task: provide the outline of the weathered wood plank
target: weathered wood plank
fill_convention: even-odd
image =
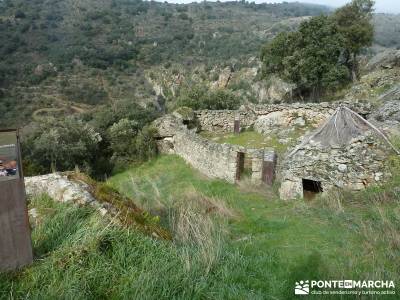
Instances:
[[[15,269],[31,263],[33,259],[29,221],[28,218],[25,192],[23,179],[16,179],[0,182],[0,271]]]

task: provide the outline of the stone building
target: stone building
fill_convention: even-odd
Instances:
[[[195,168],[208,177],[222,179],[234,183],[242,179],[246,166],[250,174],[251,181],[256,184],[261,183],[265,177],[265,181],[275,174],[263,174],[264,166],[269,164],[268,158],[271,156],[269,149],[251,149],[237,145],[225,144],[220,144],[209,140],[197,134],[197,128],[190,129],[184,118],[176,112],[174,114],[168,115],[158,119],[153,124],[158,130],[157,142],[158,148],[161,153],[174,154],[178,155]]]
[[[249,174],[253,183],[263,183],[272,184],[275,178],[281,182],[280,197],[284,199],[313,196],[317,193],[326,192],[334,187],[360,190],[372,184],[378,184],[391,176],[386,167],[385,161],[390,154],[396,151],[384,134],[365,118],[371,114],[371,106],[361,103],[335,102],[312,104],[249,105],[237,110],[222,110],[218,111],[206,110],[187,113],[176,111],[155,121],[154,126],[159,129],[157,143],[161,152],[177,154],[207,177],[223,179],[233,184]],[[296,129],[306,134],[294,149],[287,155],[277,156],[274,148],[252,149],[236,145],[217,143],[198,134],[202,130],[221,133],[234,132],[237,120],[241,121],[239,129],[253,130],[267,136],[271,135],[282,136],[279,143],[289,140],[283,138]],[[315,129],[314,133],[306,133]]]
[[[340,106],[324,125],[308,136],[304,138],[302,143],[296,147],[284,158],[279,167],[281,184],[280,193],[281,199],[292,199],[302,197],[313,197],[316,193],[325,192],[335,187],[353,190],[360,190],[372,184],[378,184],[391,175],[385,167],[385,161],[390,154],[397,151],[383,133],[357,113],[344,106]]]

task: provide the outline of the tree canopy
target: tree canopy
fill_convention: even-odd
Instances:
[[[364,46],[368,46],[372,43],[373,29],[371,22],[372,11],[374,2],[370,0],[353,0],[351,3],[339,9],[331,16],[322,16],[313,17],[302,23],[297,31],[280,33],[262,49],[261,58],[264,64],[264,75],[278,74],[282,79],[295,83],[301,96],[308,96],[315,98],[327,91],[333,90],[351,80],[353,74],[357,72],[356,63],[356,57]]]

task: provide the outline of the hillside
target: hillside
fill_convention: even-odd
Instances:
[[[36,216],[31,220],[34,225],[33,237],[34,249],[37,259],[32,266],[20,272],[0,275],[0,298],[23,298],[28,294],[33,298],[118,299],[122,298],[145,299],[293,299],[294,281],[302,279],[349,278],[375,280],[399,280],[399,251],[398,176],[381,188],[373,188],[358,194],[345,192],[328,198],[317,198],[313,201],[299,200],[286,202],[278,200],[275,188],[255,187],[247,182],[234,186],[222,181],[207,179],[175,156],[163,156],[110,178],[107,183],[133,199],[142,207],[159,216],[160,222],[173,233],[173,242],[155,239],[133,230],[125,230],[93,209],[53,201],[47,197],[33,198],[29,206],[36,209]],[[399,159],[393,158],[394,173],[398,174]],[[379,299],[394,299],[396,296],[380,295]],[[320,299],[320,295],[308,295],[312,299]],[[350,294],[348,298],[342,295],[343,299],[355,299]],[[339,299],[333,295],[325,299]]]
[[[25,124],[33,118],[40,118],[50,115],[60,116],[66,114],[89,111],[94,106],[106,104],[127,98],[131,103],[142,105],[155,104],[160,110],[164,103],[154,95],[153,88],[144,71],[154,66],[163,66],[168,69],[174,62],[189,70],[200,64],[210,69],[219,64],[230,64],[231,59],[241,63],[253,56],[258,56],[261,45],[279,31],[294,28],[306,16],[329,12],[326,7],[294,3],[257,5],[246,3],[233,2],[180,5],[154,2],[132,1],[76,1],[37,0],[33,1],[0,1],[0,37],[3,42],[0,46],[1,59],[0,66],[0,107],[2,112],[1,125]]]

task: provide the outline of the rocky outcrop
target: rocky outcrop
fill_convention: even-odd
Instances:
[[[110,208],[110,205],[106,203],[100,204],[89,191],[89,185],[81,181],[75,181],[70,179],[65,175],[58,173],[52,173],[52,174],[30,177],[26,177],[25,180],[26,193],[30,196],[38,196],[44,194],[49,195],[53,200],[61,202],[75,203],[81,205],[89,205],[98,209],[102,215],[106,214]]]
[[[383,105],[378,108],[371,116],[373,122],[378,124],[379,127],[384,129],[388,132],[395,134],[400,134],[400,100],[392,100],[383,103]]]
[[[387,101],[372,114],[371,117],[381,122],[391,122],[399,124],[400,122],[400,100],[393,100],[391,101]]]
[[[292,98],[292,96],[293,92],[296,86],[296,85],[286,82],[281,79],[277,77],[274,77],[269,80],[269,86],[267,94],[270,103],[279,103],[286,102],[284,101]]]
[[[226,88],[228,85],[232,77],[232,71],[231,67],[227,67],[220,71],[220,72],[218,76],[218,80],[210,85],[214,88]]]
[[[369,61],[366,67],[366,69],[370,71],[381,68],[388,69],[390,69],[396,67],[400,67],[400,50],[385,50],[387,51],[380,52]]]
[[[112,188],[103,183],[96,182],[84,174],[79,172],[68,172],[64,173],[55,173],[41,176],[29,177],[25,178],[26,193],[31,197],[46,194],[55,201],[80,205],[88,205],[98,210],[101,215],[111,217],[122,226],[132,227],[154,237],[171,240],[171,236],[169,232],[154,222],[154,220],[152,216],[135,205],[133,201]],[[35,221],[39,217],[38,212],[34,207],[29,212],[30,217]]]

